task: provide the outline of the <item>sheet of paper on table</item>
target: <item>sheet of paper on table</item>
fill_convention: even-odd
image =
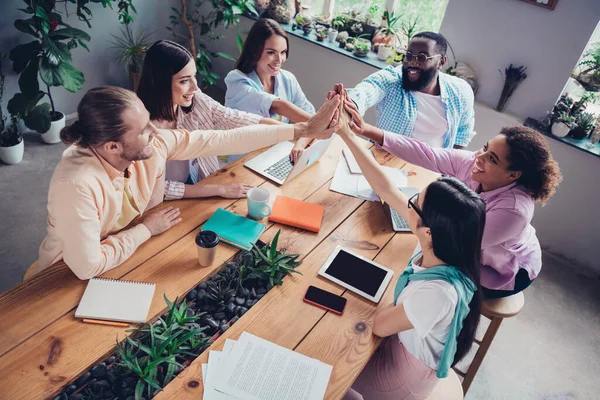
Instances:
[[[294,400],[323,400],[333,367],[247,333],[243,332],[238,341],[231,341],[225,344],[222,352],[210,351],[207,372],[203,370],[204,388],[204,400],[228,400],[232,399],[247,400],[285,399]]]
[[[351,172],[348,163],[340,156],[335,173],[330,186],[330,190],[369,201],[380,201],[379,197],[372,189],[365,177],[361,174],[355,174]],[[385,174],[395,183],[397,187],[407,187],[407,173],[399,169],[383,166],[381,166]]]

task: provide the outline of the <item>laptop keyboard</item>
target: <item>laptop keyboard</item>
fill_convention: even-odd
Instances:
[[[405,230],[409,229],[408,224],[396,211],[390,208],[390,212],[392,219],[393,223],[393,227],[395,231]]]
[[[291,163],[289,155],[286,156],[272,165],[268,168],[264,170],[264,172],[278,179],[283,180],[288,176],[294,165]]]

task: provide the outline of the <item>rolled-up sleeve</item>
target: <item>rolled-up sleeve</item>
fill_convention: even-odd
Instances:
[[[348,94],[357,106],[361,115],[364,115],[367,110],[382,101],[385,96],[387,86],[396,82],[401,78],[396,70],[391,66],[372,74],[366,78],[355,87],[351,89],[348,89]]]
[[[259,115],[263,117],[270,117],[271,113],[270,110],[274,101],[279,98],[275,95],[265,92],[258,87],[257,84],[246,75],[235,69],[229,73],[225,79],[225,83],[227,88],[225,102],[225,106]]]

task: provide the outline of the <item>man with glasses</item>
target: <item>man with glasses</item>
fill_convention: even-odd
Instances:
[[[441,34],[430,32],[423,32],[415,35],[410,42],[401,68],[388,67],[369,76],[354,88],[348,90],[348,94],[357,106],[362,115],[371,107],[376,106],[376,126],[381,129],[417,139],[437,148],[462,148],[467,146],[474,135],[474,96],[471,87],[462,79],[440,72],[446,61],[447,41]]]

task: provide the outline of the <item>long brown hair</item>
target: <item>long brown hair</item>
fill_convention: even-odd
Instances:
[[[88,90],[77,107],[78,119],[73,124],[62,129],[60,133],[61,140],[67,144],[75,144],[82,148],[98,147],[108,142],[118,142],[128,129],[122,117],[125,111],[139,101],[135,93],[123,88],[112,86],[102,86]]]
[[[255,70],[258,61],[262,55],[266,41],[274,35],[278,35],[282,37],[286,40],[287,52],[287,59],[289,59],[290,49],[288,36],[284,29],[274,20],[266,18],[260,18],[251,28],[243,46],[241,54],[234,67],[243,73],[247,74]]]
[[[175,121],[177,118],[174,110],[172,98],[172,82],[173,76],[183,69],[193,58],[192,54],[183,46],[168,40],[159,40],[152,45],[147,51],[145,56],[141,75],[137,93],[140,98],[149,112],[151,120]],[[181,109],[185,112],[191,111],[193,104],[192,102],[192,106]]]

